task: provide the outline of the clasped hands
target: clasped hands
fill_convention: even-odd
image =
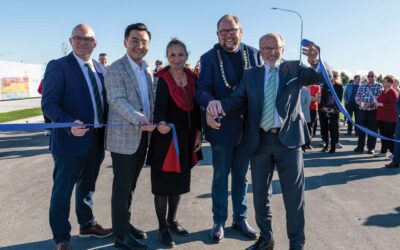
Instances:
[[[211,102],[210,100],[207,107],[206,118],[207,125],[214,129],[219,129],[221,125],[221,124],[219,120],[222,117],[226,115],[219,100],[212,100]],[[216,118],[220,118],[218,120],[217,122]]]

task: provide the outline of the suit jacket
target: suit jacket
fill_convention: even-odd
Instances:
[[[299,94],[303,85],[310,84],[321,79],[321,75],[313,69],[299,65],[299,61],[287,61],[280,64],[279,69],[279,83],[276,100],[276,108],[281,121],[281,129],[279,133],[280,141],[289,148],[298,147],[304,144],[310,140],[306,122],[301,109]],[[261,118],[264,100],[265,66],[260,66],[245,71],[244,75],[240,84],[230,96],[220,101],[225,112],[230,112],[240,106],[247,105],[248,114],[245,122],[244,139],[245,147],[249,149],[251,154],[255,151],[258,145],[260,137],[260,128]]]
[[[89,87],[81,68],[73,53],[70,54],[59,59],[50,61],[46,68],[43,81],[43,92],[41,104],[44,115],[54,122],[72,122],[78,119],[85,123],[94,124],[94,111],[91,97]],[[73,136],[70,128],[60,129],[54,129],[51,135],[50,142],[50,148],[53,155],[60,156],[82,156],[87,154],[91,145],[93,136],[93,126],[83,137]],[[94,67],[101,81],[103,87],[102,96],[103,101],[104,121],[98,121],[104,124],[107,118],[108,107],[104,85],[104,81],[101,66],[99,63],[93,60]]]
[[[222,60],[224,64],[224,70],[228,83],[234,86],[239,85],[240,79],[225,51],[217,44],[210,50],[200,57],[201,68],[196,90],[196,100],[201,107],[203,111],[207,108],[209,101],[221,99],[230,95],[234,91],[225,85],[222,75],[219,61],[217,55],[217,49],[220,48]],[[214,145],[224,145],[228,146],[237,145],[239,142],[241,137],[243,126],[243,120],[245,115],[245,111],[244,107],[239,107],[223,118],[223,123],[219,130],[215,130],[204,124],[205,136],[210,143]],[[258,50],[250,46],[241,43],[240,50],[247,50],[247,53],[250,67],[261,65],[262,61]],[[202,112],[203,120],[204,121],[205,112]]]
[[[146,73],[147,77],[151,117],[147,118],[144,116],[143,111],[139,85],[127,55],[116,61],[107,69],[107,73],[105,77],[105,85],[107,92],[107,97],[109,104],[109,111],[108,124],[138,124],[142,121],[148,120],[152,121],[154,108],[154,93],[152,89],[153,82],[152,79],[151,72],[147,71]],[[109,126],[106,130],[106,150],[117,153],[124,154],[133,154],[136,152],[140,142],[142,133],[141,129],[137,126]]]

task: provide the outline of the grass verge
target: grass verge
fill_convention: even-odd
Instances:
[[[30,108],[32,109],[27,109],[14,111],[2,113],[0,113],[0,123],[2,123],[16,120],[21,119],[37,116],[42,115],[42,111],[41,108]]]

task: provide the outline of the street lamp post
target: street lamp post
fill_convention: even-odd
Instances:
[[[293,13],[297,15],[300,19],[301,28],[300,39],[300,53],[299,60],[301,63],[302,55],[302,49],[301,42],[303,39],[303,20],[301,15],[297,12],[292,10],[280,8],[274,7],[270,8],[273,10],[277,10]]]

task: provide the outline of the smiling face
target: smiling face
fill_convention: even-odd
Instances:
[[[148,33],[145,31],[135,30],[135,29],[130,31],[129,35],[124,41],[124,45],[127,49],[127,53],[131,59],[140,65],[141,60],[142,60],[147,53],[148,52],[150,39]]]
[[[218,29],[217,34],[219,42],[222,48],[229,52],[236,52],[239,47],[241,42],[242,36],[242,30],[239,24],[238,25],[232,17],[228,17],[228,18],[221,20]]]
[[[282,39],[278,36],[273,34],[267,34],[261,38],[259,43],[260,51],[262,57],[265,63],[271,67],[275,67],[278,65],[281,60],[284,51],[284,47]]]
[[[167,53],[167,58],[170,65],[171,69],[178,70],[182,70],[185,66],[188,56],[185,51],[185,49],[181,46],[176,44],[169,47]]]
[[[90,26],[85,24],[81,24],[81,25],[76,26],[73,31],[69,40],[70,43],[73,51],[78,57],[85,61],[87,61],[90,59],[92,51],[96,47],[97,43],[96,39],[95,38],[95,34],[93,30]]]

